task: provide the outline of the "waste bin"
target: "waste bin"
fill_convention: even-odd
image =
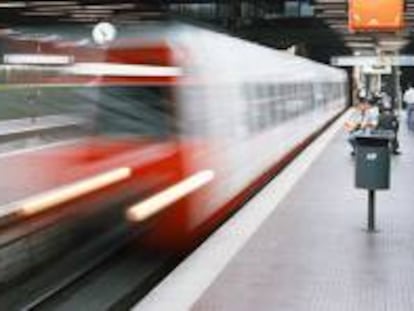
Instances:
[[[356,161],[355,184],[357,188],[360,188],[372,190],[380,190],[389,189],[390,185],[390,152],[389,143],[393,138],[394,133],[392,131],[384,130],[382,131],[375,131],[363,133],[356,135]]]

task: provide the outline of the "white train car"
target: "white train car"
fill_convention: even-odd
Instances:
[[[347,77],[344,71],[311,61],[282,51],[278,51],[223,34],[188,26],[178,26],[170,31],[180,45],[176,60],[191,76],[191,80],[201,81],[193,87],[177,88],[182,126],[181,136],[184,140],[188,137],[205,137],[209,143],[202,157],[187,154],[186,166],[191,166],[190,172],[202,168],[214,171],[215,176],[213,188],[193,198],[193,206],[188,215],[189,226],[195,228],[217,213],[223,215],[232,211],[231,202],[237,197],[241,203],[260,182],[267,173],[277,171],[290,153],[344,109],[347,101]],[[184,46],[185,58],[180,54]]]

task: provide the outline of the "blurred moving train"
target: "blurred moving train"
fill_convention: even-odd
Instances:
[[[22,207],[22,214],[29,215],[63,205],[82,206],[82,200],[91,200],[91,195],[100,195],[93,203],[112,202],[130,225],[147,228],[144,239],[148,244],[160,247],[186,247],[198,241],[238,208],[284,164],[288,157],[345,108],[347,100],[347,76],[343,71],[302,58],[198,27],[173,23],[168,25],[130,26],[118,26],[116,39],[101,45],[91,43],[79,44],[69,41],[49,41],[42,43],[39,56],[39,42],[9,44],[7,85],[31,85],[39,96],[38,101],[64,102],[66,107],[72,105],[87,115],[93,132],[87,138],[62,146],[41,150],[30,155],[31,165],[21,165],[15,157],[11,175],[18,176],[21,167],[20,180],[26,179],[30,170],[36,170],[36,185],[25,192],[21,186],[17,197]]]

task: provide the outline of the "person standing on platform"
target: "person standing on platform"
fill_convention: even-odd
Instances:
[[[381,109],[379,119],[378,125],[378,129],[387,130],[392,131],[394,135],[392,139],[390,140],[390,144],[391,150],[394,155],[398,155],[401,154],[399,147],[398,135],[399,125],[398,117],[397,117],[392,108],[390,108],[384,105]]]
[[[406,103],[407,107],[407,125],[409,129],[414,131],[414,88],[410,85],[409,85],[403,96],[403,101]]]

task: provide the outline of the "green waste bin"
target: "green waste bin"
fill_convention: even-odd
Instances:
[[[389,189],[390,185],[390,152],[389,143],[393,136],[394,135],[392,131],[373,131],[371,132],[366,132],[355,136],[356,144],[356,160],[355,183],[356,187],[359,188],[371,190],[382,190]]]

